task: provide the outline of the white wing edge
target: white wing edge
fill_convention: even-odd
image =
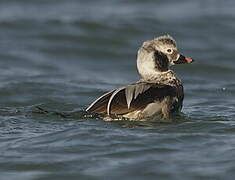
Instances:
[[[112,92],[113,91],[110,91],[106,93],[101,96],[97,99],[87,108],[86,109],[85,111],[89,111],[92,107],[94,105],[102,98]]]
[[[114,97],[114,96],[122,90],[126,88],[127,87],[123,87],[119,88],[113,92],[113,93],[109,100],[107,107],[107,114],[110,115],[111,108],[110,110],[111,107],[111,104]]]

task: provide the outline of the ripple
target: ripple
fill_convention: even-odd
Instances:
[[[234,73],[234,20],[233,1],[229,0],[225,2],[205,0],[207,1],[157,1],[152,0],[142,1],[138,0],[126,1],[103,0],[95,2],[71,0],[31,1],[27,0],[17,1],[0,0],[0,7],[0,60],[0,96],[1,100],[0,111],[0,165],[1,179],[104,179],[108,177],[115,179],[180,179],[234,179],[234,146],[235,120],[234,101],[235,94]],[[89,103],[105,92],[136,81],[139,77],[136,70],[136,52],[144,40],[150,39],[162,34],[170,34],[176,38],[180,50],[182,54],[193,57],[196,61],[191,65],[184,65],[173,68],[184,83],[185,95],[183,113],[175,118],[175,123],[163,124],[152,122],[131,122],[127,121],[105,122],[98,116],[87,114],[84,110]],[[41,106],[45,111],[36,108]]]

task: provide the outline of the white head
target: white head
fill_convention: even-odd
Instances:
[[[137,67],[139,72],[143,79],[144,78],[148,78],[152,76],[158,75],[169,70],[169,66],[171,65],[187,63],[191,63],[193,61],[191,58],[187,58],[179,54],[179,52],[177,48],[176,42],[172,37],[168,35],[164,35],[148,41],[145,41],[142,46],[139,50],[137,56]]]

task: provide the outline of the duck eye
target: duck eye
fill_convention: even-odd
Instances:
[[[172,53],[172,49],[167,49],[168,54],[169,53]]]

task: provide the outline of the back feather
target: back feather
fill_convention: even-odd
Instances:
[[[164,97],[169,96],[171,97],[176,96],[176,88],[172,86],[160,84],[147,83],[141,82],[137,82],[139,83],[129,85],[107,93],[102,96],[92,103],[85,111],[92,112],[106,114],[110,115],[111,114],[121,115],[127,113],[132,112],[136,110],[140,110],[145,108],[148,104],[157,101],[161,101]]]

